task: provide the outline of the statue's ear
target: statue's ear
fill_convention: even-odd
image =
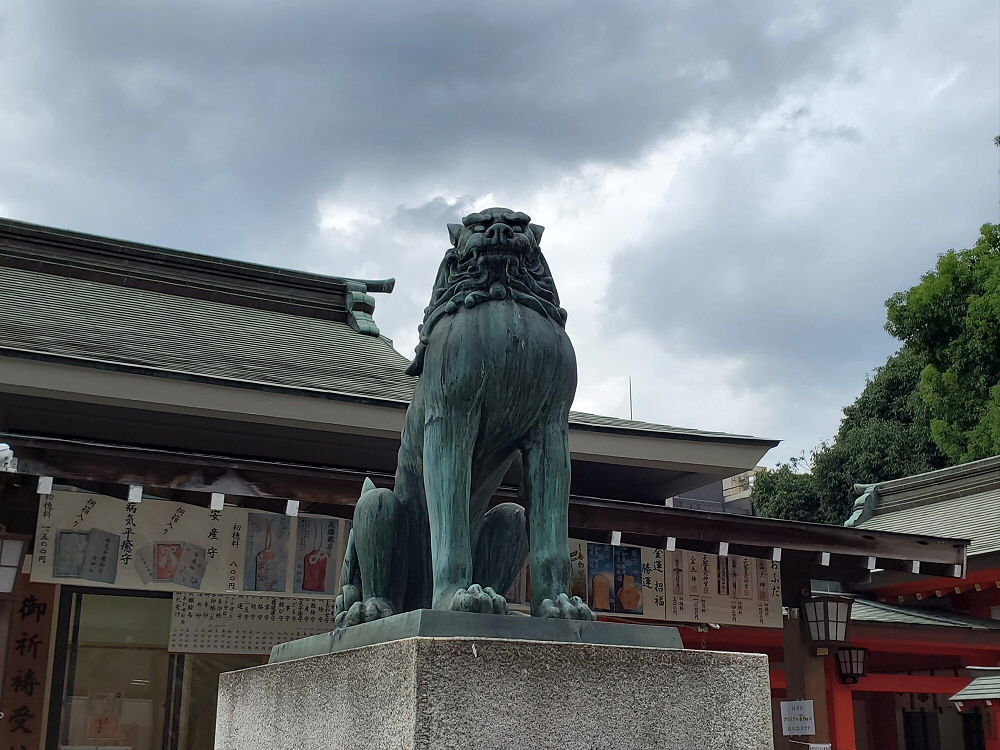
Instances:
[[[544,227],[540,225],[532,223],[528,225],[534,236],[536,244],[540,244],[541,238],[544,231]]]
[[[453,246],[457,246],[458,241],[462,230],[464,228],[462,224],[447,224],[450,237],[450,240]]]
[[[362,488],[362,495],[372,490],[377,489],[370,477],[365,477]]]

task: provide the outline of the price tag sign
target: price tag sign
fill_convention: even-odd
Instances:
[[[806,736],[816,734],[813,701],[808,699],[803,701],[781,701],[780,706],[782,732],[784,736]]]

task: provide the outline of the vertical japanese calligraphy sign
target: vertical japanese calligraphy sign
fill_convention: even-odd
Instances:
[[[2,708],[4,715],[0,722],[0,748],[19,750],[41,750],[44,731],[44,704],[50,643],[55,606],[56,585],[31,582],[27,576],[19,575],[15,590],[15,594],[2,688]]]

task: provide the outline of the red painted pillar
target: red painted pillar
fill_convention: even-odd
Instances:
[[[856,750],[855,720],[854,716],[853,695],[850,685],[846,685],[841,681],[835,657],[827,657],[825,661],[829,717],[830,739],[834,750]]]

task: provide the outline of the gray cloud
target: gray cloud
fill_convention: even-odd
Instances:
[[[301,0],[276,4],[200,2],[141,4],[96,0],[86,3],[37,2],[7,6],[1,40],[7,52],[0,80],[6,102],[32,129],[4,158],[2,200],[32,218],[100,231],[122,231],[154,241],[225,252],[284,253],[314,220],[316,196],[355,174],[377,183],[439,173],[479,191],[530,184],[584,160],[626,160],[697,113],[728,121],[766,105],[788,81],[823,73],[842,39],[862,23],[885,22],[886,11],[856,12],[863,4],[816,5],[814,14],[788,18],[785,3],[719,3],[712,11],[690,2],[593,2],[475,4],[439,2],[355,4]]]
[[[358,4],[308,0],[267,3],[196,0],[163,3],[33,0],[0,9],[0,210],[14,218],[188,249],[345,275],[396,276],[403,281],[376,313],[386,332],[412,336],[446,237],[444,226],[466,203],[490,192],[500,204],[537,212],[522,201],[594,164],[627,169],[656,149],[696,132],[709,139],[701,152],[684,157],[663,206],[640,218],[650,227],[629,247],[582,249],[616,254],[612,287],[619,296],[589,318],[640,327],[655,346],[693,358],[735,353],[747,360],[746,389],[775,385],[850,394],[892,345],[880,330],[884,296],[914,281],[940,249],[969,240],[995,204],[995,64],[995,6],[987,4],[956,14],[931,2],[718,2],[639,0],[481,4],[436,0]],[[377,210],[352,229],[319,231],[320,206],[327,199]],[[919,90],[900,92],[896,108],[854,102],[885,88],[881,76],[907,81]],[[906,68],[958,76],[931,105],[923,95],[940,81],[906,79]],[[792,435],[784,424],[763,422],[727,428]],[[819,155],[823,172],[803,180],[799,161]],[[803,430],[814,442],[835,430],[824,410],[824,426]],[[825,106],[817,92],[840,92]],[[575,270],[564,261],[560,283]]]
[[[863,387],[863,376],[899,345],[883,332],[885,298],[914,284],[944,249],[971,246],[983,221],[997,221],[996,153],[989,137],[996,125],[997,69],[976,63],[995,55],[996,40],[982,31],[991,22],[943,17],[913,19],[906,22],[926,27],[907,47],[897,37],[886,50],[863,56],[866,67],[841,62],[851,74],[823,85],[856,108],[818,114],[808,106],[793,106],[773,124],[757,125],[752,148],[732,149],[733,139],[724,133],[712,148],[685,163],[665,202],[678,195],[693,196],[695,221],[656,224],[636,243],[616,258],[614,288],[634,290],[612,321],[639,321],[662,347],[700,356],[738,353],[747,359],[747,385],[783,384],[803,411],[818,394],[836,388],[846,404]],[[792,98],[827,97],[821,90],[789,92]],[[797,449],[808,449],[836,428],[832,425]],[[911,51],[916,56],[907,63],[892,56]],[[988,11],[995,32],[997,11]]]

